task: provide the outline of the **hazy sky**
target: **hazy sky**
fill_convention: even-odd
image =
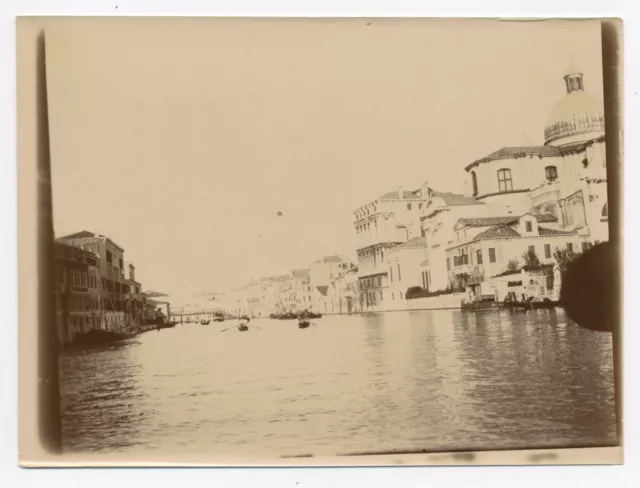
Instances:
[[[418,187],[425,180],[438,190],[461,191],[466,177],[463,166],[504,146],[543,143],[543,129],[550,109],[565,93],[563,77],[571,61],[585,73],[585,89],[602,98],[600,30],[596,21],[540,22],[357,20],[66,19],[47,32],[47,56],[56,235],[87,229],[110,236],[126,250],[125,259],[134,263],[144,289],[156,289],[175,294],[229,289],[256,277],[307,265],[321,255],[354,250],[352,210],[399,186]]]

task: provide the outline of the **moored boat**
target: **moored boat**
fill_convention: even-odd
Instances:
[[[75,342],[78,344],[91,345],[97,345],[123,341],[134,338],[138,335],[138,330],[134,329],[122,331],[112,331],[100,329],[94,329],[87,333],[78,336]]]
[[[311,322],[307,320],[300,320],[298,323],[298,327],[301,329],[308,328],[311,324]]]

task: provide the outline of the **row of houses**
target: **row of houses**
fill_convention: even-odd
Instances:
[[[505,147],[465,165],[467,188],[463,194],[437,190],[425,180],[408,190],[401,188],[387,192],[353,211],[353,224],[357,239],[357,266],[337,257],[324,258],[304,270],[298,270],[282,276],[263,279],[231,293],[231,308],[256,316],[264,316],[281,311],[308,309],[323,313],[345,313],[410,309],[417,289],[419,296],[439,295],[461,291],[476,297],[483,296],[488,283],[499,288],[502,282],[520,283],[510,275],[526,272],[528,256],[533,256],[541,268],[552,270],[560,254],[574,256],[596,243],[608,240],[608,217],[604,112],[601,102],[584,91],[583,74],[571,67],[564,77],[566,94],[552,109],[544,130],[544,143],[536,146]],[[541,294],[558,294],[557,269],[551,272]],[[530,277],[528,283],[538,283],[538,278]]]
[[[267,317],[273,314],[296,313],[306,310],[318,313],[353,313],[359,311],[357,286],[358,286],[357,268],[346,256],[333,255],[320,258],[303,269],[296,269],[282,275],[262,278],[239,288],[228,292],[216,298],[219,306],[229,313],[236,315],[249,315],[253,317]]]
[[[136,328],[142,328],[154,323],[164,315],[161,311],[161,303],[149,298],[142,292],[141,284],[136,278],[134,265],[124,260],[125,250],[108,237],[87,231],[83,231],[56,239],[54,250],[55,293],[56,299],[56,324],[59,342],[63,344],[75,342],[79,337],[97,330],[112,332],[123,332]]]

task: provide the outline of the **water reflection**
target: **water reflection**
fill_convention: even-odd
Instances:
[[[258,320],[261,333],[220,334],[218,328],[193,325],[141,336],[137,341],[105,349],[68,352],[61,357],[64,443],[68,450],[88,451],[128,449],[130,453],[161,447],[195,452],[297,454],[324,452],[353,452],[449,448],[466,449],[614,443],[615,439],[613,396],[612,345],[609,335],[577,328],[559,309],[520,312],[463,313],[459,311],[406,312],[360,316],[325,316],[312,329],[302,330],[285,321]]]

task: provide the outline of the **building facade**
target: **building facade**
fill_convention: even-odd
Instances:
[[[131,293],[132,286],[137,287],[138,283],[133,284],[125,275],[124,249],[108,237],[88,231],[81,232],[58,238],[57,242],[93,252],[98,258],[99,281],[98,288],[101,300],[99,328],[112,331],[122,331],[134,326],[143,325],[135,320],[140,319],[142,315],[141,297],[137,298]]]
[[[553,227],[556,218],[550,215],[545,217],[526,214],[519,217],[512,216],[468,219],[460,219],[455,227],[456,242],[446,250],[446,264],[452,286],[458,288],[470,287],[476,296],[480,295],[480,284],[508,271],[520,269],[528,265],[524,257],[525,253],[533,252],[541,264],[552,265],[556,262],[554,255],[558,249],[565,249],[570,252],[580,252],[587,249],[590,245],[588,238],[581,236],[574,230],[561,230]]]
[[[395,247],[388,252],[386,258],[386,265],[388,269],[388,299],[386,302],[387,309],[395,309],[400,310],[405,308],[406,304],[406,293],[409,288],[416,287],[422,287],[421,263],[423,259],[426,246],[426,238],[419,236],[413,238],[406,242]]]
[[[420,215],[429,198],[429,189],[427,181],[419,189],[412,191],[397,190],[386,193],[374,201],[355,210],[354,215],[354,226],[357,237],[357,250],[360,297],[360,305],[363,310],[373,311],[385,309],[385,294],[388,290],[389,280],[385,258],[386,254],[396,246],[421,235]]]
[[[56,279],[56,324],[60,345],[72,342],[80,335],[86,334],[98,326],[101,309],[99,285],[98,257],[95,253],[58,242],[55,243],[54,268]]]

